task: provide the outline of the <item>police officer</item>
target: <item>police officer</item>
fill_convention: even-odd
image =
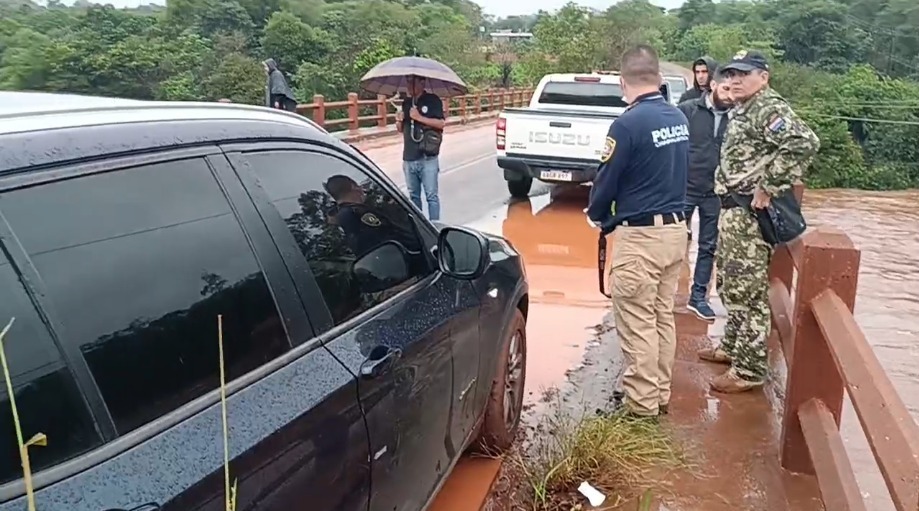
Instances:
[[[605,232],[613,232],[611,275],[615,323],[626,361],[621,383],[623,391],[623,412],[649,418],[667,412],[676,344],[673,303],[687,242],[683,213],[687,178],[688,130],[686,117],[660,94],[661,80],[658,56],[653,48],[642,45],[629,50],[622,56],[620,74],[624,97],[630,104],[625,113],[611,125],[597,176],[593,185],[587,210],[588,218]],[[615,200],[615,215],[611,211]]]
[[[818,137],[795,113],[784,99],[769,87],[769,66],[764,54],[752,51],[740,51],[721,71],[729,82],[734,105],[722,148],[720,165],[715,177],[715,192],[723,198],[717,259],[719,294],[728,312],[723,341],[719,347],[701,351],[700,357],[709,361],[730,364],[732,368],[711,382],[712,389],[725,393],[744,392],[762,385],[767,372],[766,341],[771,325],[768,297],[768,268],[773,248],[764,241],[756,217],[734,197],[751,199],[751,208],[762,209],[768,207],[771,198],[790,189],[814,159],[820,144]]]
[[[365,192],[353,179],[344,175],[336,175],[329,178],[325,184],[325,188],[337,203],[337,208],[334,218],[345,234],[346,242],[358,258],[386,241],[394,241],[399,243],[409,252],[418,252],[419,248],[416,237],[409,226],[399,225],[377,208],[367,205]]]

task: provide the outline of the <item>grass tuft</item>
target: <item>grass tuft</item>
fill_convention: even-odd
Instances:
[[[564,509],[580,509],[581,505],[589,507],[576,490],[581,481],[586,481],[608,495],[602,509],[611,509],[643,493],[642,504],[646,504],[650,496],[650,487],[663,484],[661,475],[670,469],[685,467],[682,454],[664,425],[622,416],[603,417],[585,413],[577,420],[563,412],[559,405],[555,410],[547,414],[524,450],[508,459],[522,475],[526,493],[530,493],[531,509],[545,511]]]

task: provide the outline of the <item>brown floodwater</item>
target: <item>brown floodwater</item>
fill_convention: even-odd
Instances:
[[[872,192],[841,190],[808,190],[805,195],[804,205],[807,219],[812,226],[831,225],[844,230],[861,252],[861,262],[855,310],[855,317],[898,392],[914,418],[919,422],[919,190],[896,192]],[[883,481],[853,409],[847,401],[842,420],[842,431],[848,452],[856,471],[860,488],[872,511],[884,511],[893,509]]]

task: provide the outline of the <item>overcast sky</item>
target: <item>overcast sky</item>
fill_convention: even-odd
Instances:
[[[481,5],[486,13],[502,17],[515,14],[528,14],[543,10],[551,11],[559,8],[566,4],[568,0],[474,0]],[[605,9],[617,2],[609,0],[576,0],[579,4],[600,9]],[[670,9],[681,6],[684,0],[650,0],[653,4]]]

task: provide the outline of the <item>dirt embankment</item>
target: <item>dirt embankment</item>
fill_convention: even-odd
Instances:
[[[679,64],[668,62],[661,62],[660,64],[661,72],[666,75],[682,74],[691,84],[693,80],[693,75],[691,70]]]

